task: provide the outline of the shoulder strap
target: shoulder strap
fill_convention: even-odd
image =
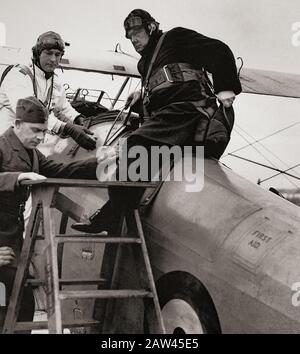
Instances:
[[[25,75],[29,75],[30,78],[32,82],[33,86],[34,94],[36,98],[37,96],[37,89],[36,84],[33,73],[32,72],[29,67],[25,65],[19,64],[18,67],[20,67],[20,72],[24,73]]]
[[[6,67],[1,76],[0,81],[0,86],[1,86],[4,79],[9,72],[15,65],[10,65]]]
[[[145,88],[147,88],[148,84],[148,83],[152,69],[154,63],[157,57],[158,53],[160,49],[164,38],[167,33],[168,32],[164,32],[160,38],[157,44],[153,54],[151,60],[147,73],[145,81]]]
[[[222,110],[224,119],[225,126],[227,130],[229,135],[230,135],[232,128],[228,117],[227,114],[225,107],[221,104],[220,103],[219,109]],[[215,93],[214,87],[208,76],[207,72],[204,68],[203,71],[208,85],[210,90],[211,90],[212,94],[217,98],[216,94]],[[215,116],[218,110],[217,110],[212,118]],[[233,112],[233,107],[232,110]]]
[[[15,67],[20,69],[19,71],[25,75],[29,75],[30,79],[31,79],[33,86],[34,93],[37,98],[37,90],[36,85],[33,74],[29,67],[25,65],[21,64],[13,64],[6,67],[6,68],[3,72],[0,79],[0,87],[3,82],[5,78],[11,69]]]

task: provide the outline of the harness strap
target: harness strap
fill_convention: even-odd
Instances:
[[[145,81],[145,91],[149,90],[148,89],[149,79],[152,71],[153,65],[157,57],[158,53],[160,49],[164,38],[167,32],[166,32],[164,33],[163,33],[158,42],[156,46],[149,65],[146,77],[144,83]]]
[[[14,66],[15,65],[10,65],[6,67],[1,76],[0,81],[0,88],[4,79],[8,73]]]
[[[5,78],[12,68],[20,68],[19,72],[20,72],[25,75],[29,76],[32,82],[34,94],[34,95],[37,99],[37,90],[36,81],[34,75],[28,66],[21,64],[17,64],[15,65],[9,65],[3,72],[0,79],[0,86],[1,86]],[[51,100],[53,91],[53,84],[54,86],[53,79],[53,75],[51,85],[48,90],[46,100],[44,104],[49,107],[47,108],[50,109]]]
[[[139,207],[141,214],[145,214],[148,208],[152,203],[160,190],[164,182],[165,181],[158,181],[156,187],[154,188],[146,188],[146,189],[143,196],[141,201]]]
[[[25,75],[29,75],[30,78],[33,84],[34,91],[35,97],[37,94],[37,90],[36,85],[33,74],[29,67],[25,65],[24,65],[19,64],[15,65],[15,67],[19,67],[20,69],[19,71]]]
[[[139,208],[142,214],[145,214],[147,211],[149,206],[151,205],[158,194],[165,181],[165,179],[161,179],[163,180],[158,181],[155,187],[156,188],[146,188],[146,189],[142,197],[141,201],[139,205]],[[174,160],[171,160],[170,163],[170,168],[169,173],[171,172],[174,166]],[[161,172],[162,168],[160,168],[159,175],[161,175]]]
[[[186,63],[171,63],[173,64],[168,64],[161,68],[154,74],[150,77],[148,86],[149,92],[159,88],[159,89],[168,87],[175,83],[184,82],[195,80],[204,83],[206,82],[206,78],[203,70],[197,70],[193,68],[190,64]],[[204,96],[208,96],[206,92],[203,92]]]
[[[208,99],[206,99],[198,101],[190,101],[190,102],[197,110],[203,114],[209,119],[211,119],[217,110],[218,108],[215,98],[211,99],[211,101],[209,105],[208,103]]]
[[[143,106],[144,116],[148,116],[148,113],[145,106],[146,106],[148,98],[149,92],[148,88],[149,80],[152,70],[153,65],[157,57],[158,53],[160,49],[164,38],[167,32],[163,33],[158,42],[156,46],[149,65],[146,77],[144,83],[146,84],[144,85],[143,86],[142,96]]]
[[[30,68],[25,65],[20,64],[16,64],[14,65],[9,65],[3,72],[0,81],[0,87],[8,73],[10,72],[12,68],[20,68],[20,72],[25,75],[29,75],[29,76],[32,81],[34,88],[34,92],[36,96],[36,86],[34,83],[34,78],[33,74],[30,69]]]

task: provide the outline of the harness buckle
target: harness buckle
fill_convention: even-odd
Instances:
[[[25,203],[24,202],[20,204],[19,209],[19,216],[23,215],[23,213],[25,210]]]
[[[144,96],[143,100],[143,104],[146,106],[150,103],[149,94],[147,91],[146,94]]]
[[[166,66],[163,66],[163,70],[166,78],[168,82],[172,83],[175,81],[173,80],[168,76],[170,75],[171,77],[171,73],[168,67],[168,65],[164,65]]]

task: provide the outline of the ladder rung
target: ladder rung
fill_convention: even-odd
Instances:
[[[31,330],[48,329],[48,321],[38,321],[36,322],[17,322],[16,325],[15,330],[16,332],[20,331]],[[63,327],[66,328],[87,327],[99,324],[101,322],[92,319],[90,320],[79,320],[67,321],[63,323]]]
[[[62,285],[97,285],[105,283],[107,283],[107,280],[103,279],[59,279],[59,284]],[[40,286],[45,285],[45,281],[41,279],[27,279],[26,284],[30,284],[34,286]]]
[[[81,236],[75,235],[57,235],[55,239],[58,241],[56,242],[65,243],[84,243],[88,242],[103,243],[136,243],[140,244],[141,240],[139,238],[131,237],[133,238],[125,237],[96,237],[95,234],[88,234],[86,235],[79,235]]]
[[[81,298],[95,298],[104,299],[113,298],[117,299],[134,298],[138,298],[153,297],[153,295],[150,291],[144,290],[121,289],[121,290],[114,289],[112,290],[90,290],[84,291],[80,290],[70,291],[59,291],[59,298],[62,300],[66,299]]]
[[[107,283],[107,280],[105,279],[86,279],[88,280],[80,279],[60,279],[59,282],[60,285],[97,285]]]

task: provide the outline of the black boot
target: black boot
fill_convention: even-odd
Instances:
[[[96,210],[96,212],[90,216],[90,218],[85,222],[81,222],[72,224],[71,227],[72,228],[76,230],[81,232],[92,233],[99,233],[105,231],[109,233],[112,231],[113,227],[114,220],[112,207],[110,201],[109,201],[100,209]]]

